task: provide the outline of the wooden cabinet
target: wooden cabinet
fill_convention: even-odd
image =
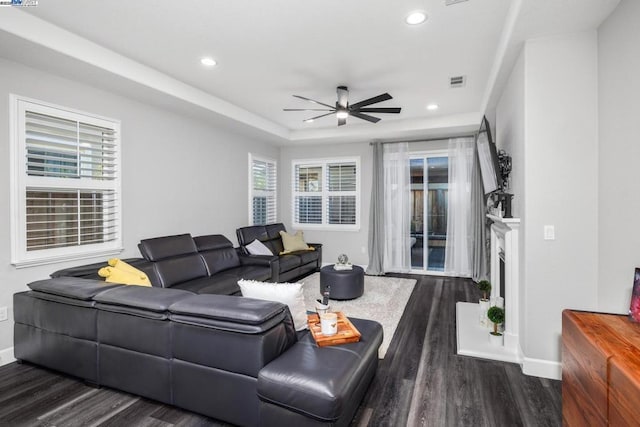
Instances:
[[[565,310],[563,314],[562,329],[562,378],[563,422],[565,426],[640,426],[640,324],[631,322],[627,316]]]

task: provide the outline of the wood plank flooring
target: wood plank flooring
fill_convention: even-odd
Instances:
[[[456,301],[477,301],[480,294],[469,280],[429,276],[394,275],[400,277],[414,278],[418,281],[385,358],[380,364],[378,372],[353,421],[354,426],[561,426],[561,382],[522,375],[519,365],[477,359],[456,355],[455,306]],[[132,395],[105,388],[95,389],[75,379],[28,364],[12,364],[0,368],[0,426],[185,426],[227,426],[202,416]]]

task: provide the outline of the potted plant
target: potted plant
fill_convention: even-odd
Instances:
[[[505,318],[505,312],[503,308],[496,306],[494,306],[488,309],[487,314],[488,319],[493,323],[493,331],[489,335],[489,339],[492,345],[503,345],[503,334],[498,331],[498,326],[504,322]]]
[[[484,300],[488,300],[488,296],[491,291],[492,287],[490,282],[487,280],[482,280],[477,283],[478,289],[482,292],[483,296],[482,299]]]
[[[489,321],[487,317],[487,311],[490,306],[490,302],[488,298],[491,291],[491,283],[487,280],[482,280],[477,283],[478,289],[482,292],[483,296],[479,302],[479,320],[481,325],[486,327],[490,327]]]

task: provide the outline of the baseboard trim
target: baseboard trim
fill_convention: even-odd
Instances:
[[[522,370],[524,374],[539,377],[557,380],[562,380],[562,365],[560,362],[524,357],[523,359]]]
[[[15,357],[14,356],[14,346],[3,350],[0,350],[0,366],[3,366],[16,361]]]

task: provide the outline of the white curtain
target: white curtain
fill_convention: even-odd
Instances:
[[[408,149],[408,143],[392,143],[384,144],[383,158],[384,170],[384,225],[385,235],[383,264],[385,272],[409,272],[411,268],[410,244],[410,169]]]
[[[472,212],[471,193],[473,176],[474,150],[474,138],[457,138],[449,140],[449,179],[448,202],[447,231],[447,243],[445,253],[445,273],[452,276],[467,277],[472,276]]]

